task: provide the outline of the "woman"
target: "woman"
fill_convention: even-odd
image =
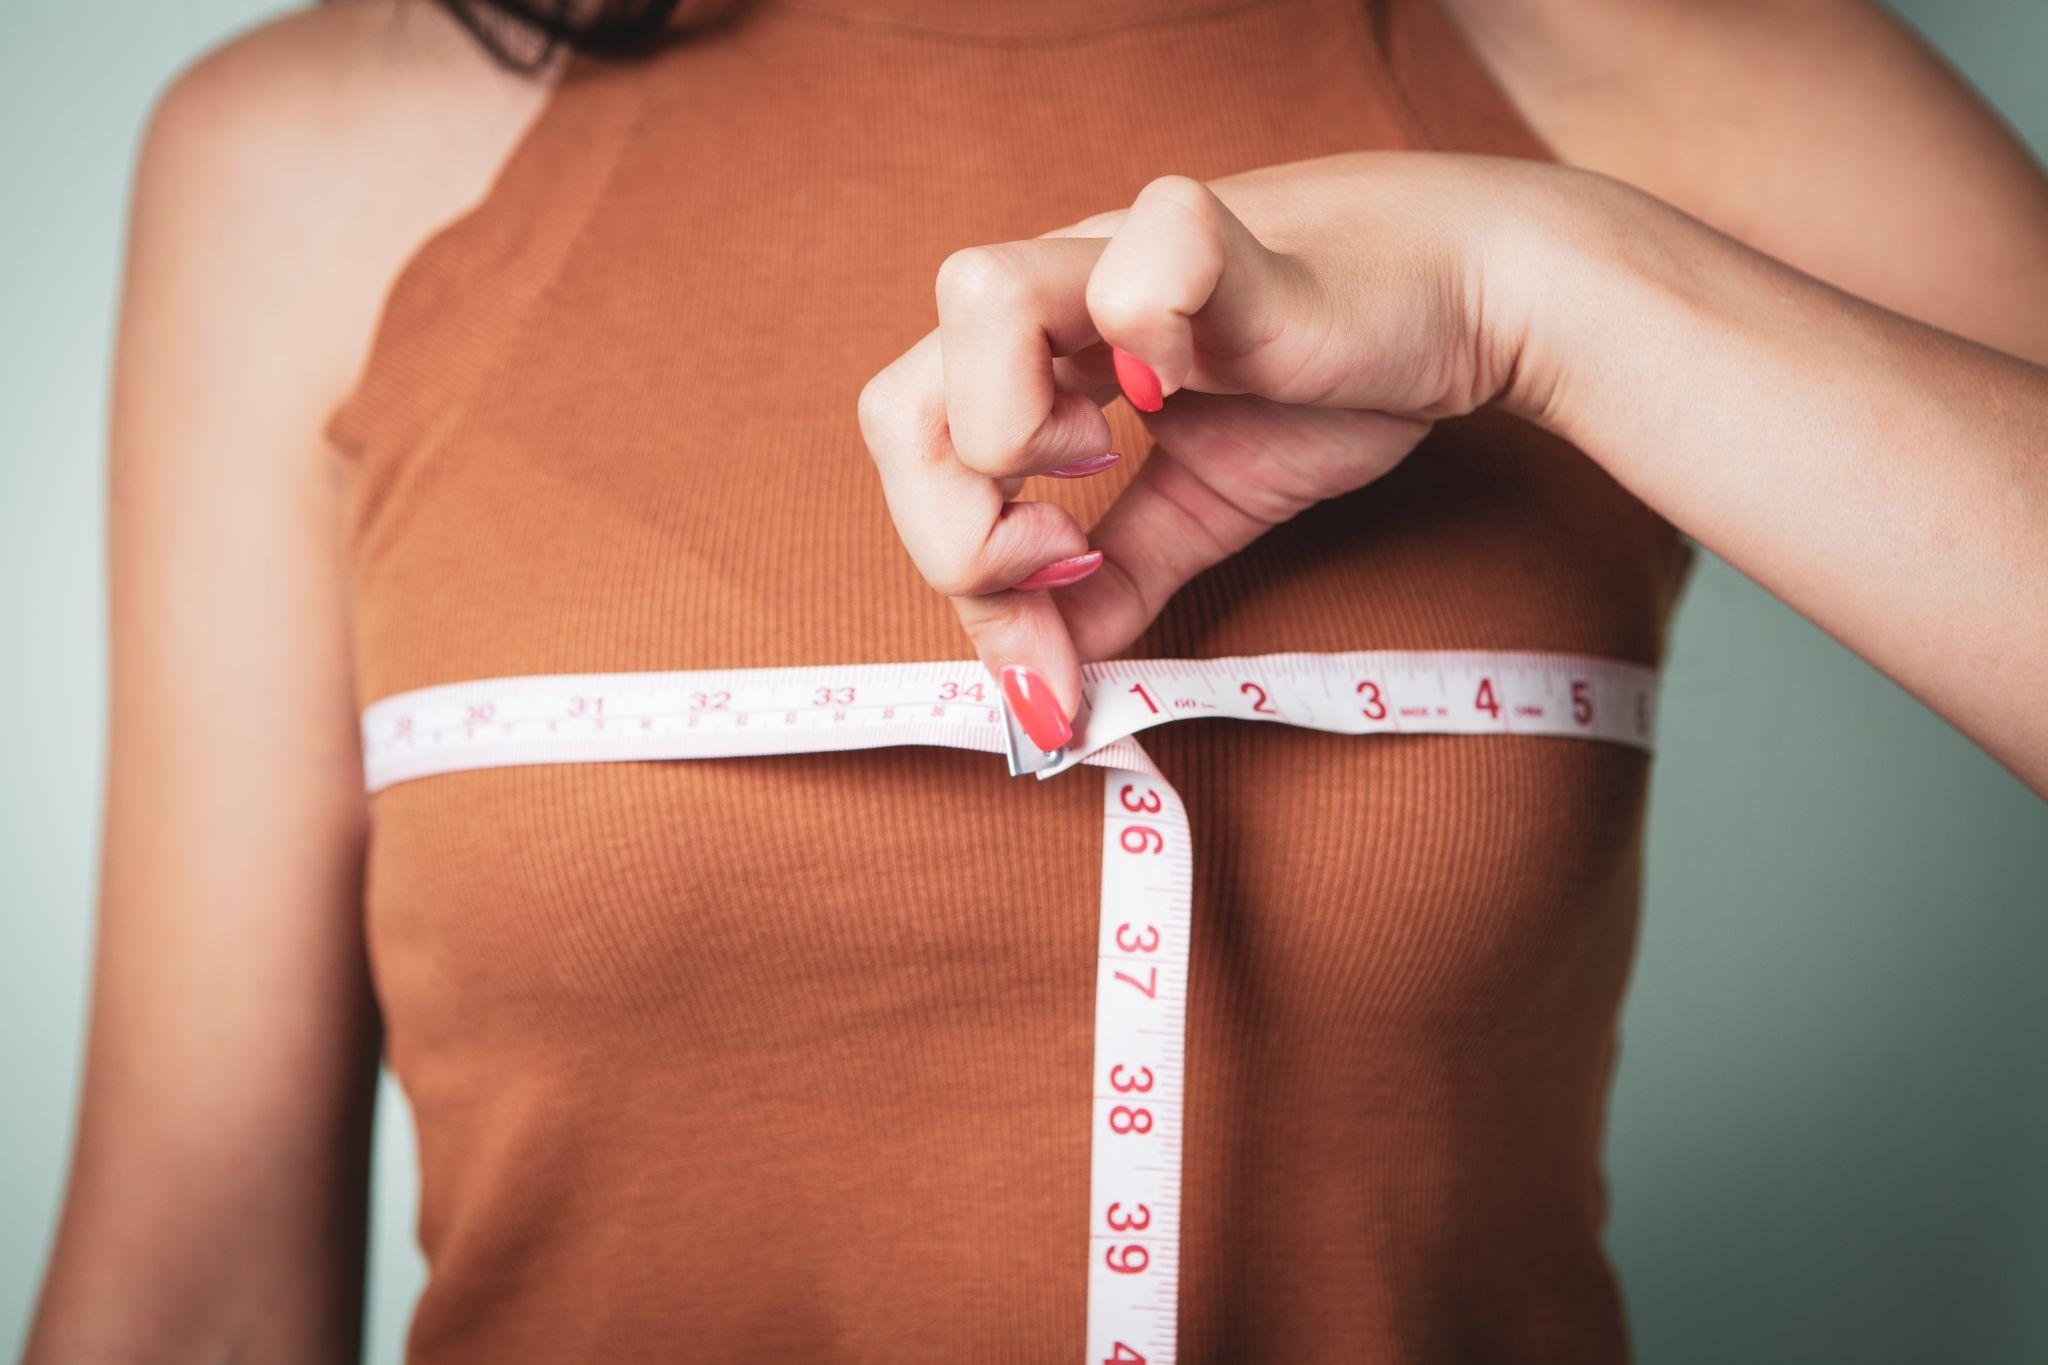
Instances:
[[[551,87],[502,70],[424,4],[358,0],[284,20],[207,60],[164,100],[141,165],[113,434],[115,706],[97,1000],[76,1170],[29,1358],[347,1359],[357,1348],[368,1105],[381,1040],[418,1114],[429,1281],[410,1338],[416,1359],[1071,1359],[1080,1341],[1096,793],[1078,783],[1004,784],[978,756],[906,750],[708,763],[500,768],[401,785],[363,799],[356,707],[408,689],[473,677],[954,658],[958,627],[897,548],[951,595],[1042,748],[1062,739],[1083,659],[1361,649],[1544,649],[1654,663],[1685,564],[1676,522],[1898,676],[2038,787],[2048,784],[2042,717],[2014,703],[2041,682],[2048,183],[1978,103],[1896,27],[1863,5],[1294,0],[765,0],[632,62],[574,62]],[[1644,758],[1612,746],[1447,735],[1361,741],[1215,722],[1160,731],[1146,745],[1187,796],[1198,850],[1180,1333],[1184,1360],[1621,1359],[1625,1333],[1600,1239],[1599,1122],[1634,925]],[[1160,445],[1123,409],[1100,416],[1120,378]],[[596,45],[618,47],[636,23],[606,10]]]

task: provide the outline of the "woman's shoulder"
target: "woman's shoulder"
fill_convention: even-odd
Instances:
[[[419,243],[482,196],[503,159],[547,96],[547,78],[500,68],[460,25],[430,0],[339,0],[269,20],[201,56],[174,79],[156,102],[138,154],[132,211],[130,272],[169,285],[177,295],[212,297],[216,308],[245,307],[295,319],[305,354],[291,361],[321,370],[320,386],[339,394],[353,378],[389,282]]]
[[[1777,258],[1882,305],[2030,358],[2048,355],[2048,277],[2041,264],[2048,237],[2048,179],[2022,142],[1904,21],[1874,0],[1751,0],[1723,5],[1681,0],[1443,0],[1447,9],[1530,123],[1563,159],[1636,185]],[[2001,20],[2019,40],[2034,22],[2023,5]]]
[[[544,97],[547,77],[504,69],[442,7],[428,0],[338,0],[269,19],[203,54],[176,76],[158,100],[144,144],[144,154],[217,174],[228,171],[300,191],[331,184],[330,193],[441,184],[447,177],[489,172],[491,160]]]

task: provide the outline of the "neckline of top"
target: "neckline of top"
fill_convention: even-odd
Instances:
[[[1090,39],[1182,21],[1218,18],[1287,4],[1291,0],[762,0],[764,7],[858,27],[942,40],[999,44],[1050,44]]]

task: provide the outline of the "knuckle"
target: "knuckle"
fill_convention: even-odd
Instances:
[[[1141,296],[1130,281],[1098,270],[1088,281],[1084,291],[1084,303],[1098,330],[1111,342],[1123,340],[1158,317],[1163,310],[1161,305]]]
[[[864,438],[871,448],[886,439],[900,420],[901,400],[892,367],[880,371],[866,382],[858,396],[856,408],[859,425]]]
[[[883,369],[867,381],[857,398],[856,411],[859,428],[871,454],[879,457],[885,448],[922,447],[931,440],[930,398],[919,393],[900,363]]]
[[[1228,211],[1208,186],[1189,177],[1176,175],[1157,178],[1140,191],[1126,224],[1136,228],[1143,247],[1119,251],[1114,243],[1086,284],[1085,302],[1099,329],[1113,340],[1136,337],[1168,320],[1168,315],[1190,313],[1205,299],[1224,265]]]
[[[1218,196],[1203,182],[1184,175],[1168,175],[1154,179],[1143,188],[1133,207],[1183,215],[1203,229],[1213,232],[1220,229],[1227,211]]]
[[[1016,304],[1029,297],[1029,283],[1014,256],[996,247],[980,246],[957,250],[947,257],[939,268],[935,290],[941,308],[948,310],[998,309]]]

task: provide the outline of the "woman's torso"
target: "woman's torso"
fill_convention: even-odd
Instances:
[[[731,25],[637,64],[575,67],[482,206],[427,243],[396,284],[364,383],[334,424],[353,467],[351,545],[360,698],[481,676],[952,659],[968,652],[950,607],[919,580],[895,537],[853,418],[860,384],[932,324],[931,278],[951,249],[1030,235],[1117,205],[1166,171],[1206,177],[1363,147],[1542,153],[1442,22],[1418,0],[809,1],[752,7]],[[1086,780],[1012,784],[984,754],[891,750],[767,759],[497,769],[405,783],[377,796],[367,923],[391,1056],[419,1122],[428,1282],[411,1339],[418,1360],[1046,1360],[1071,1358],[1081,1342],[1099,790]],[[1170,727],[1146,745],[1188,801],[1197,855],[1182,1310],[1183,1360],[1619,1359],[1620,1311],[1601,1247],[1600,1116],[1634,928],[1645,759],[1615,747],[1497,736],[1347,739],[1223,721]],[[1445,426],[1387,480],[1306,513],[1187,588],[1130,654],[1168,656],[1363,649],[1554,649],[1655,662],[1683,562],[1674,534],[1579,455],[1515,422],[1486,414]],[[1030,488],[1093,520],[1128,474]],[[1120,449],[1143,451],[1142,428],[1118,410]]]

